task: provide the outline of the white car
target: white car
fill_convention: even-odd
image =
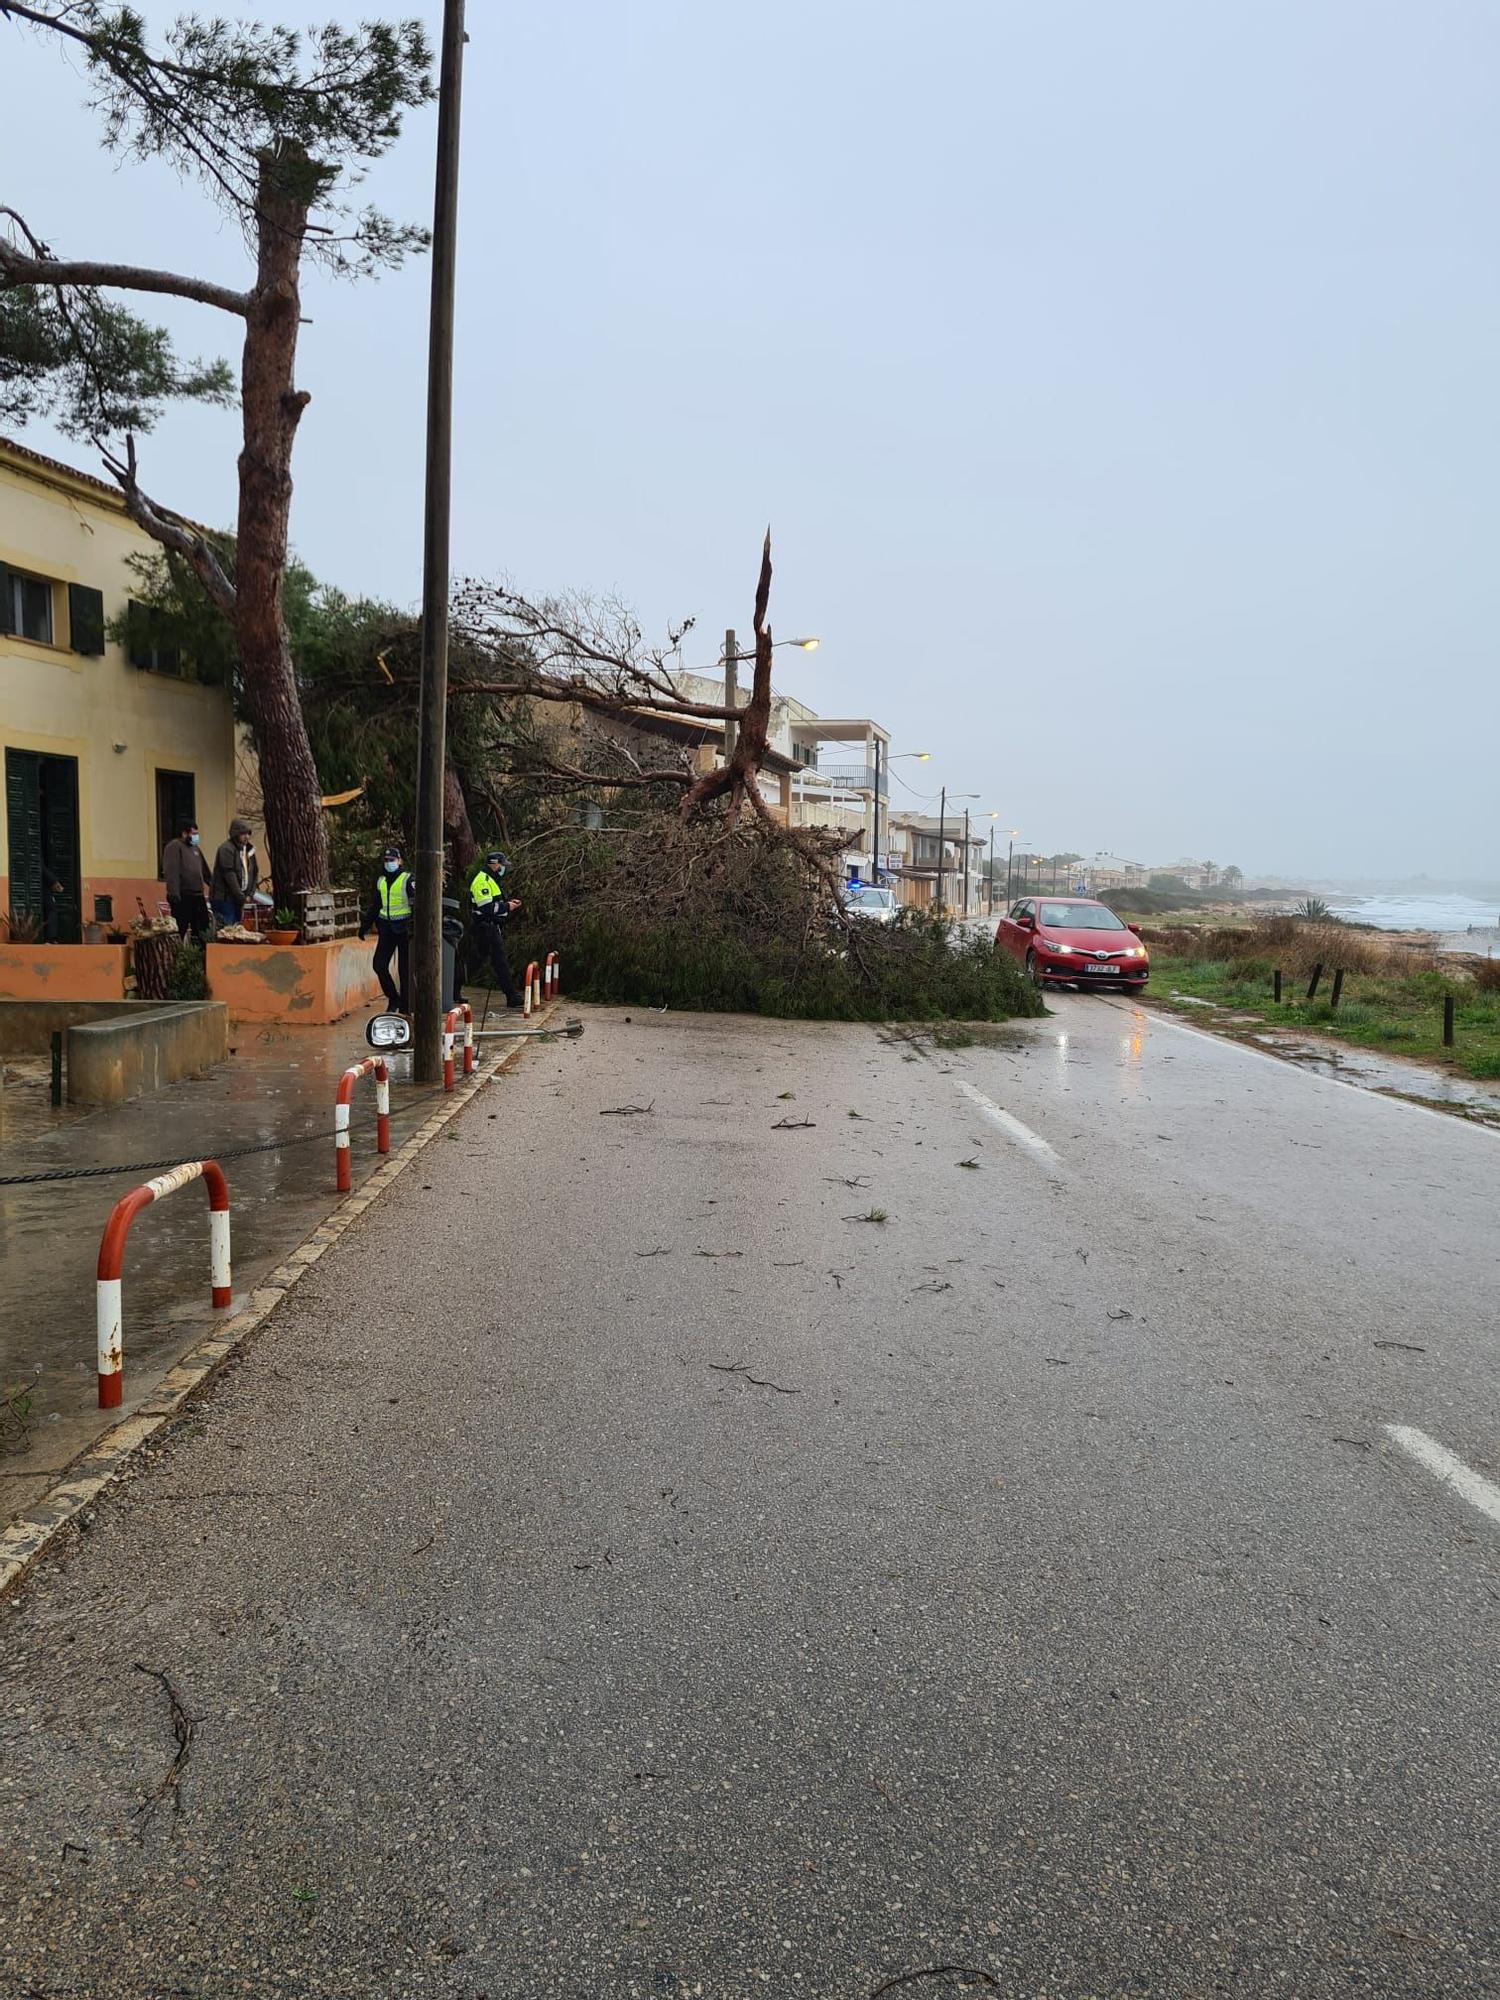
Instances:
[[[846,894],[845,907],[850,915],[879,924],[888,925],[896,921],[897,907],[894,893],[891,889],[868,885],[850,886]]]

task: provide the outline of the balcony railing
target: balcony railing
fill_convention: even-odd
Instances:
[[[837,764],[821,764],[800,768],[795,775],[799,778],[810,777],[824,785],[868,792],[876,789],[876,774],[873,766],[865,763]],[[879,780],[879,792],[882,797],[888,793],[887,773],[882,769]]]

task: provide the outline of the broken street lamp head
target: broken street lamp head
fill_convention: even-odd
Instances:
[[[399,1013],[386,1013],[373,1016],[367,1023],[365,1031],[368,1046],[378,1050],[397,1050],[409,1047],[412,1041],[412,1023],[406,1016]]]

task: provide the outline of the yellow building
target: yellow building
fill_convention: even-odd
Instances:
[[[0,819],[0,908],[54,922],[61,941],[77,940],[90,921],[128,922],[138,915],[138,899],[154,917],[162,897],[161,850],[183,816],[198,820],[209,856],[225,835],[234,804],[235,744],[230,691],[197,684],[190,665],[161,647],[127,650],[105,638],[105,625],[125,612],[135,582],[126,559],[158,546],[130,520],[118,491],[101,480],[0,438],[0,750],[4,763],[5,809]]]

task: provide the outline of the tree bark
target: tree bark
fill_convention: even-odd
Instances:
[[[768,751],[772,693],[772,635],[767,620],[772,572],[770,528],[764,539],[754,610],[755,656],[750,698],[739,711],[734,747],[725,764],[701,776],[683,798],[680,815],[684,823],[716,798],[728,793],[731,824],[736,819],[741,805],[748,801],[759,816],[769,822],[771,816],[759,789],[758,775]]]
[[[295,388],[294,373],[300,318],[300,263],[314,183],[306,157],[284,148],[262,158],[257,209],[258,256],[256,282],[249,295],[242,365],[243,448],[239,460],[239,502],[234,620],[248,717],[260,760],[268,839],[278,899],[289,902],[299,891],[327,886],[329,867],[327,832],[320,802],[320,784],[300,704],[283,608],[292,488],[291,457],[298,424],[309,397]]]
[[[465,885],[477,851],[464,785],[458,769],[450,758],[445,764],[443,812],[445,840],[451,843],[454,866],[460,887]]]

